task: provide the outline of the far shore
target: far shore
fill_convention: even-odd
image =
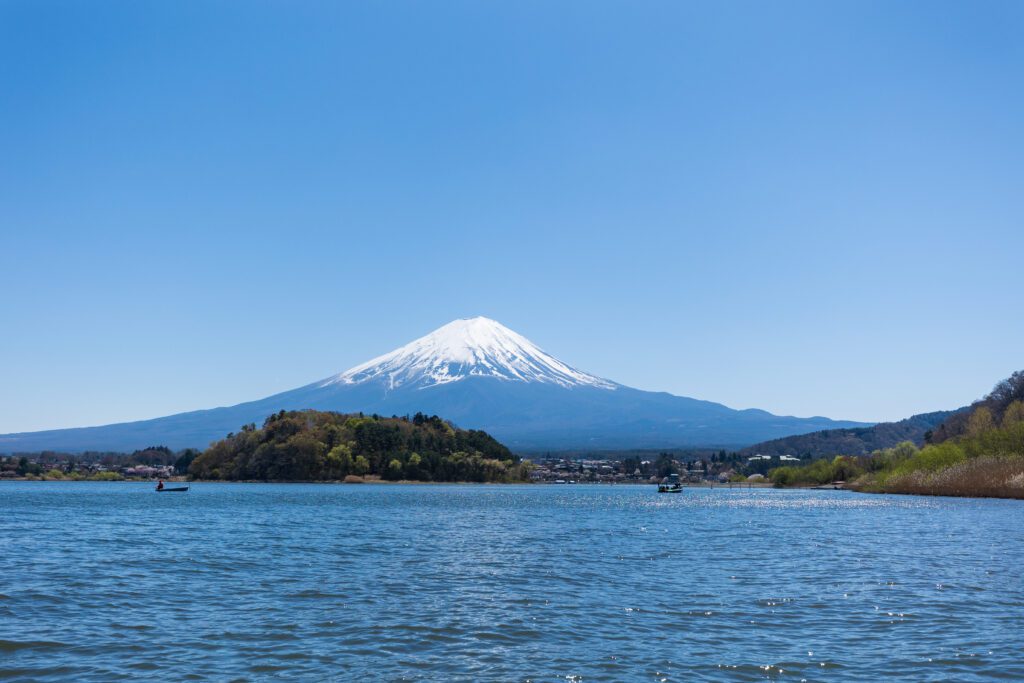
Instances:
[[[607,487],[611,486],[652,487],[657,485],[649,482],[582,482],[566,483],[525,481],[517,482],[461,482],[398,480],[384,480],[377,477],[368,477],[362,480],[298,481],[224,480],[189,480],[183,477],[163,479],[168,484],[319,484],[346,485],[385,485],[420,486],[437,484],[467,486],[519,486],[524,485],[562,487],[593,486]],[[791,490],[816,490],[843,491],[879,495],[920,496],[966,498],[987,498],[1009,500],[1020,500],[1023,496],[993,495],[969,495],[946,492],[881,491],[862,489],[842,484],[778,486],[769,482],[720,482],[682,483],[683,489],[733,489],[737,490],[770,489],[782,491]],[[143,484],[155,485],[158,480],[140,479],[99,480],[95,479],[54,479],[21,477],[0,479],[0,485],[5,482]]]
[[[495,482],[447,481],[385,480],[378,477],[368,477],[358,480],[269,481],[259,480],[190,480],[183,477],[163,478],[164,483],[183,484],[307,484],[382,485],[416,485],[449,484],[484,486],[502,486],[521,485],[567,487],[586,486],[625,486],[656,487],[657,483],[645,482],[566,482],[560,483],[543,481]],[[155,485],[159,479],[133,479],[127,478],[115,480],[25,477],[0,479],[0,483],[7,481],[20,482],[61,483],[143,483]],[[684,489],[764,489],[779,488],[768,482],[728,482],[720,483],[703,482],[681,484]],[[829,487],[798,487],[811,488],[833,489]]]

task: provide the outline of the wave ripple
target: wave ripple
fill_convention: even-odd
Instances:
[[[1024,505],[1017,501],[872,496],[833,491],[691,490],[680,496],[659,496],[646,487],[374,486],[198,484],[185,496],[155,496],[145,484],[2,482],[0,509],[6,524],[0,551],[6,581],[0,603],[0,679],[41,681],[180,680],[406,680],[482,681],[959,680],[1024,679],[1024,586],[1018,570],[1024,558]]]

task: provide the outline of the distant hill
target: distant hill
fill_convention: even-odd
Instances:
[[[968,409],[963,408],[953,411],[940,411],[916,415],[896,422],[882,423],[869,427],[833,429],[776,439],[756,444],[742,450],[742,454],[792,455],[815,458],[828,457],[839,454],[846,455],[865,455],[879,449],[892,447],[903,441],[910,441],[919,446],[924,444],[926,435],[951,418]]]

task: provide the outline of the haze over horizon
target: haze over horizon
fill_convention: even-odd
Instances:
[[[1017,81],[1024,68],[1024,6],[1007,2],[975,7],[954,3],[795,3],[779,6],[561,4],[408,6],[174,5],[13,3],[0,6],[0,56],[5,64],[0,125],[0,271],[0,433],[107,424],[238,403],[323,379],[398,347],[454,319],[481,315],[496,319],[575,368],[625,385],[790,415],[880,422],[965,405],[1024,364],[1024,316],[1019,315],[1019,261],[1024,249],[1024,97]]]

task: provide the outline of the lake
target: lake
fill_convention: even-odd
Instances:
[[[188,494],[155,494],[151,484],[0,482],[0,570],[0,679],[33,681],[192,680],[332,680],[485,681],[1024,680],[1024,504],[1016,501],[866,495],[843,491],[690,489],[679,495],[660,495],[647,486],[547,486],[196,484]]]

